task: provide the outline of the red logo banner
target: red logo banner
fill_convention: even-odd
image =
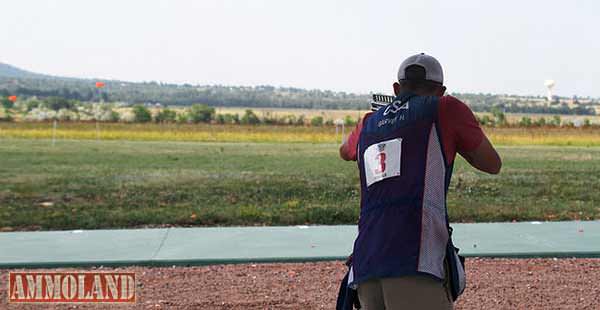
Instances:
[[[10,272],[8,284],[8,297],[10,303],[131,303],[135,303],[136,293],[136,282],[135,273],[129,272],[118,273],[110,272]]]

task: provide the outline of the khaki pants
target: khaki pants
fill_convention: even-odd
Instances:
[[[453,309],[453,303],[449,292],[443,283],[435,280],[427,276],[419,275],[392,278],[375,279],[359,284],[358,289],[358,296],[363,310],[374,310],[421,309]]]

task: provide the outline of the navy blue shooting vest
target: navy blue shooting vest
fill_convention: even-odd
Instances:
[[[446,205],[446,195],[452,171],[452,164],[448,165],[443,150],[438,119],[439,98],[431,96],[419,96],[409,93],[404,93],[396,98],[394,102],[378,110],[365,120],[358,143],[357,161],[360,172],[361,192],[361,212],[358,226],[359,232],[354,244],[352,268],[348,284],[355,285],[373,278],[395,277],[419,274],[426,274],[441,280],[445,279],[444,262],[449,238]]]

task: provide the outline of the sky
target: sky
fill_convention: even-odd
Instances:
[[[376,0],[295,0],[95,0],[19,0],[0,2],[0,61],[36,72],[62,76],[176,83],[238,85],[270,85],[364,93],[375,92],[391,93],[400,63],[408,56],[423,52],[437,57],[444,69],[445,83],[450,92],[494,93],[528,95],[545,95],[544,79],[556,80],[555,93],[562,96],[585,96],[600,97],[600,1],[588,0],[561,1],[511,0],[496,1]]]

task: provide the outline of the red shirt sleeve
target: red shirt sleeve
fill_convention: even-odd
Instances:
[[[442,137],[442,141],[444,145],[444,150],[448,164],[453,162],[457,153],[467,152],[472,151],[480,145],[485,136],[476,118],[473,113],[467,105],[456,98],[451,96],[445,96],[440,99],[440,103],[438,111]]]
[[[362,119],[360,119],[356,126],[350,134],[347,140],[344,144],[343,149],[344,147],[344,152],[349,159],[355,161],[357,160],[357,153],[358,141],[364,124],[364,120],[372,114],[372,112],[368,112]]]

